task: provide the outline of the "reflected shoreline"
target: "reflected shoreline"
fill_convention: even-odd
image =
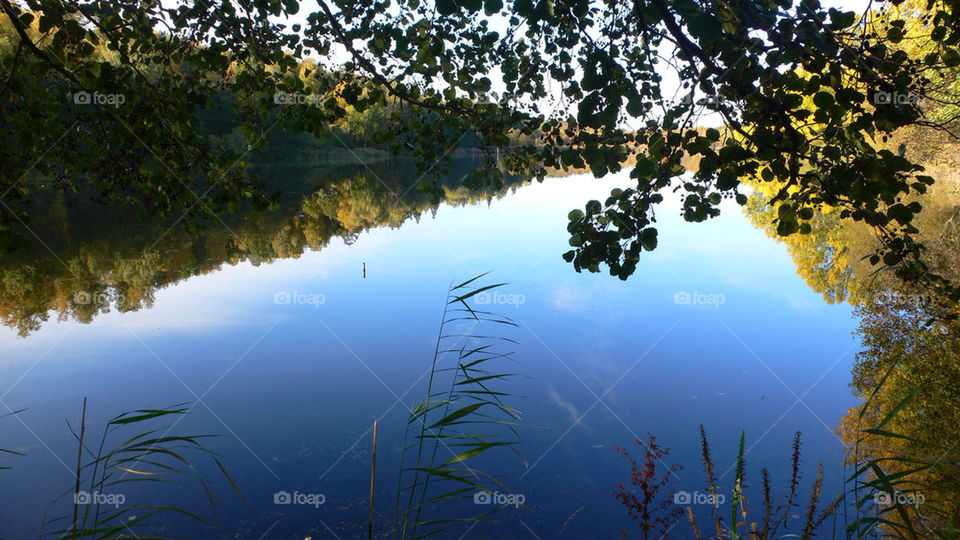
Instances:
[[[217,271],[223,266],[247,262],[257,265],[280,259],[297,258],[308,250],[320,251],[337,237],[349,245],[364,231],[381,227],[398,228],[411,219],[416,220],[444,205],[455,207],[498,199],[530,181],[517,177],[504,178],[504,188],[472,190],[460,184],[481,157],[469,150],[456,152],[445,175],[423,190],[411,158],[386,159],[384,155],[368,164],[368,153],[360,149],[340,152],[349,156],[340,163],[253,162],[249,168],[271,190],[283,190],[276,209],[259,211],[249,207],[214,216],[197,209],[179,218],[156,219],[139,215],[132,209],[106,208],[82,195],[47,189],[37,205],[44,208],[30,224],[30,232],[43,240],[30,248],[5,255],[0,266],[0,320],[24,337],[37,330],[55,313],[58,319],[90,323],[99,313],[134,311],[151,307],[156,291],[188,278]],[[364,153],[362,165],[353,157],[356,152]]]

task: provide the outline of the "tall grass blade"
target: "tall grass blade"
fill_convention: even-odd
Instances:
[[[0,453],[12,455],[23,456],[24,454],[20,452],[10,449],[0,448]],[[26,410],[27,409],[18,409],[5,414],[0,415],[0,419],[2,419],[11,416],[16,415]],[[7,470],[11,468],[7,466],[0,466],[0,470]]]
[[[216,497],[210,484],[197,470],[195,463],[200,458],[210,459],[246,506],[250,507],[217,455],[204,444],[204,440],[214,435],[167,435],[174,425],[161,426],[124,435],[132,430],[169,418],[177,418],[188,413],[190,408],[181,404],[161,409],[144,409],[126,412],[109,419],[104,426],[98,445],[91,447],[87,440],[88,426],[85,397],[79,432],[67,423],[78,444],[78,458],[75,484],[65,495],[73,496],[73,517],[68,527],[55,532],[61,535],[76,538],[153,537],[152,530],[172,521],[173,517],[186,517],[204,526],[219,530]],[[177,504],[125,504],[126,496],[121,486],[149,485],[191,486],[204,494],[210,506],[211,521],[193,510]],[[44,520],[44,524],[62,522],[70,518],[60,517],[50,520]],[[114,502],[101,500],[108,495],[114,497]]]
[[[439,330],[424,400],[411,409],[401,451],[401,466],[394,522],[394,538],[418,538],[438,534],[458,525],[489,520],[503,505],[465,517],[437,513],[436,507],[456,501],[481,498],[506,487],[496,478],[472,465],[477,459],[499,448],[509,448],[518,443],[520,437],[515,429],[521,414],[505,402],[511,395],[497,386],[514,376],[499,369],[499,362],[511,360],[513,352],[503,348],[517,342],[509,337],[482,330],[489,326],[503,328],[517,327],[515,323],[507,317],[486,310],[474,309],[471,301],[505,284],[484,285],[479,281],[486,273],[449,288]]]

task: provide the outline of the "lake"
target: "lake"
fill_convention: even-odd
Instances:
[[[69,308],[52,292],[29,313],[8,317],[1,333],[0,414],[25,409],[0,421],[3,445],[24,455],[3,457],[0,532],[6,538],[36,537],[44,518],[70,514],[78,445],[66,422],[78,427],[86,396],[88,436],[98,438],[106,420],[123,411],[189,403],[190,413],[177,422],[174,432],[220,434],[206,443],[217,452],[251,509],[247,509],[210,460],[197,461],[197,471],[210,478],[225,536],[258,538],[352,538],[366,536],[373,421],[378,420],[375,530],[383,537],[392,522],[400,446],[410,406],[422,400],[448,286],[488,271],[483,283],[507,283],[481,300],[518,324],[503,331],[517,343],[513,376],[503,387],[522,414],[516,451],[486,455],[483,464],[515,494],[522,494],[525,508],[504,507],[492,521],[450,529],[442,537],[532,537],[608,538],[636,527],[613,491],[629,479],[630,467],[615,447],[643,454],[631,441],[652,434],[672,452],[663,461],[683,465],[671,483],[671,490],[705,493],[699,426],[708,434],[720,487],[732,488],[738,440],[745,432],[748,488],[757,489],[761,466],[769,469],[778,493],[787,490],[793,433],[802,432],[802,487],[807,489],[821,460],[825,468],[824,495],[831,496],[841,489],[843,445],[833,430],[855,401],[848,386],[857,345],[850,306],[827,303],[800,278],[786,248],[754,227],[732,201],[708,225],[684,222],[678,201],[668,197],[658,212],[659,248],[642,256],[637,272],[625,282],[605,274],[577,274],[560,256],[568,248],[567,212],[631,182],[626,171],[599,180],[587,175],[547,178],[543,183],[516,181],[499,193],[433,205],[380,195],[381,205],[365,214],[358,194],[335,204],[345,234],[312,236],[289,228],[312,218],[303,197],[320,207],[331,199],[331,186],[377,185],[393,166],[352,169],[335,183],[314,169],[301,194],[280,211],[279,225],[263,226],[270,219],[245,216],[214,221],[188,236],[163,224],[98,225],[100,233],[47,242],[73,273],[102,288],[70,289],[73,302],[114,305],[111,310]],[[207,496],[191,487],[130,486],[123,503],[171,501],[203,510]],[[147,251],[168,264],[139,282],[96,267],[97,258],[147,262]],[[176,520],[157,534],[203,538],[212,533],[189,519]],[[90,248],[86,266],[57,248],[79,238]],[[276,504],[277,493],[322,495],[323,504]],[[40,284],[55,281],[40,270],[63,266],[48,254],[34,266]],[[387,178],[382,184],[399,193],[408,185]],[[59,311],[63,320],[38,320],[36,314]],[[683,518],[675,534],[686,538],[690,528]],[[10,321],[34,320],[26,333]],[[247,236],[251,230],[270,230],[267,239]]]

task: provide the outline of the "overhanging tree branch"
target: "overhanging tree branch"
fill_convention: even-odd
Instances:
[[[28,49],[51,67],[78,86],[82,89],[86,88],[75,75],[66,69],[64,65],[53,60],[46,52],[41,49],[30,39],[13,7],[8,0],[0,0],[0,6],[10,19],[13,26],[20,38],[20,42],[26,45]]]
[[[324,12],[339,43],[347,49],[353,59],[365,69],[375,81],[382,85],[387,92],[410,105],[447,112],[461,114],[471,117],[477,116],[472,111],[458,107],[454,107],[447,105],[430,103],[419,100],[400,90],[384,77],[369,60],[359,53],[353,45],[351,40],[347,38],[345,32],[324,0],[318,0],[318,4]]]

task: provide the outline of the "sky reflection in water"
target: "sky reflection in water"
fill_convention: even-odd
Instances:
[[[812,482],[817,459],[825,462],[827,495],[836,492],[842,446],[831,430],[853,401],[847,386],[855,348],[849,306],[827,304],[800,279],[784,247],[752,227],[734,204],[706,225],[684,223],[675,200],[668,199],[658,211],[659,248],[644,255],[636,273],[625,283],[605,274],[577,274],[559,256],[567,250],[566,213],[628,181],[624,173],[601,181],[584,175],[531,184],[489,206],[447,207],[399,229],[372,229],[348,247],[338,240],[322,251],[258,266],[242,263],[158,291],[153,309],[101,315],[90,324],[51,323],[24,340],[6,328],[0,333],[3,355],[0,394],[9,408],[28,408],[20,421],[3,421],[4,445],[25,452],[4,475],[6,489],[0,492],[0,528],[12,539],[36,530],[44,508],[70,485],[76,448],[63,419],[77,420],[83,395],[89,396],[91,425],[123,410],[203,400],[181,424],[183,431],[224,434],[215,445],[257,514],[252,516],[230,498],[222,504],[226,529],[248,536],[327,535],[326,526],[345,539],[365,532],[370,423],[380,416],[378,521],[392,519],[393,476],[407,407],[420,399],[448,283],[491,270],[491,281],[505,281],[497,308],[521,324],[511,335],[519,341],[515,404],[524,412],[521,450],[530,468],[506,451],[494,464],[509,487],[524,495],[531,511],[504,509],[497,524],[478,525],[469,535],[481,537],[495,530],[553,536],[572,512],[586,506],[565,529],[570,537],[609,537],[631,523],[612,491],[630,470],[612,448],[651,433],[673,451],[667,460],[685,465],[672,489],[704,491],[697,427],[702,423],[710,436],[723,488],[730,488],[738,434],[746,430],[748,473],[757,485],[761,466],[769,467],[774,479],[788,480],[790,440],[797,429],[804,434],[805,486]],[[319,508],[273,505],[274,491],[324,492],[327,502]]]

